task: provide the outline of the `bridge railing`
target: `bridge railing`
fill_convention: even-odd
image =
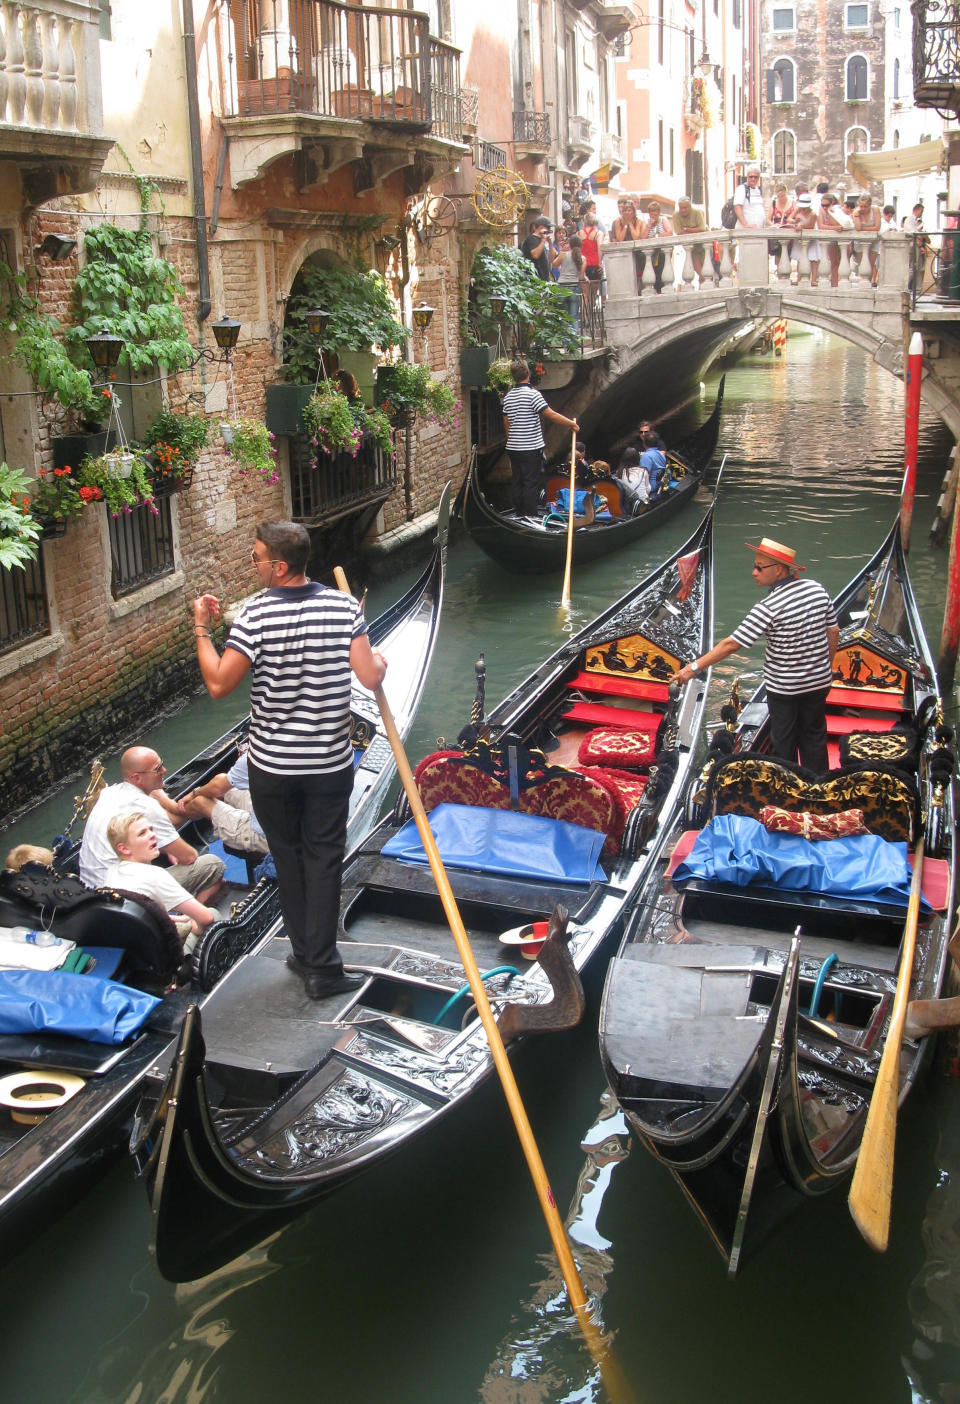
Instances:
[[[914,237],[901,231],[877,236],[847,233],[833,241],[818,230],[783,234],[776,228],[760,230],[712,230],[694,234],[603,245],[603,258],[609,298],[654,300],[659,281],[665,296],[722,295],[732,287],[799,288],[821,294],[868,292],[874,287],[889,292],[910,290]],[[836,245],[837,283],[832,287],[830,245]]]

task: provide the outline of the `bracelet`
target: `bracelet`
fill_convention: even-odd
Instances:
[[[208,637],[211,637],[211,631],[208,629],[201,626],[195,626],[195,635],[203,634]]]

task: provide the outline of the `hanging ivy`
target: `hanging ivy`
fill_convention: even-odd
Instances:
[[[135,373],[158,364],[170,372],[185,367],[194,359],[177,297],[185,291],[174,265],[154,253],[151,235],[144,226],[129,230],[106,222],[85,235],[83,266],[78,273],[73,287],[75,325],[68,330],[65,338],[74,362],[92,368],[84,340],[106,329],[124,340],[123,359]]]
[[[525,351],[535,348],[548,360],[562,359],[579,348],[579,341],[575,325],[567,310],[567,297],[553,281],[547,282],[539,278],[532,263],[519,249],[502,245],[492,245],[478,251],[473,261],[468,314],[478,336],[488,342],[496,341],[499,324],[490,307],[490,298],[503,298],[506,304],[502,325],[514,324],[514,338],[518,349]]]
[[[306,312],[318,305],[331,314],[323,336],[323,346],[329,350],[361,351],[371,347],[384,351],[404,343],[409,333],[397,317],[397,309],[382,277],[372,271],[365,273],[342,267],[330,267],[307,261],[299,271],[292,286],[285,319],[283,359],[288,382],[310,384],[316,379],[318,362],[316,337],[306,327]]]

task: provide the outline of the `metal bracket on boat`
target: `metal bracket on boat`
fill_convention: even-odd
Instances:
[[[539,965],[547,976],[553,991],[553,998],[549,1004],[532,1005],[509,1003],[504,1006],[498,1021],[498,1028],[505,1042],[525,1033],[558,1031],[576,1026],[582,1017],[585,1006],[583,986],[568,947],[568,910],[558,905],[551,916],[547,937],[538,956]]]

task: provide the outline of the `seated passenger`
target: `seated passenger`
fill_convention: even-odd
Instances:
[[[54,854],[50,849],[30,844],[23,843],[16,846],[8,853],[4,865],[7,870],[19,871],[29,864],[37,864],[47,867],[52,867],[54,860]]]
[[[202,903],[219,891],[224,871],[223,861],[211,854],[201,854],[180,836],[175,826],[182,818],[179,807],[163,788],[165,768],[158,754],[149,747],[135,746],[125,750],[120,759],[121,781],[102,790],[86,822],[79,857],[80,878],[91,888],[103,885],[105,871],[115,857],[107,836],[108,823],[116,814],[136,809],[147,817],[155,832],[160,850],[173,865],[170,871],[177,882]]]
[[[219,773],[180,800],[180,810],[189,818],[203,817],[211,821],[215,836],[231,848],[262,857],[269,851],[266,838],[253,810],[250,793],[247,758],[245,753],[240,755],[228,773]]]
[[[216,909],[203,905],[170,875],[170,870],[154,864],[159,852],[156,836],[147,818],[140,811],[125,811],[111,818],[107,828],[107,838],[117,857],[107,867],[104,885],[147,896],[157,901],[174,918],[182,937],[191,932],[194,936],[221,917]],[[178,917],[186,918],[184,922],[177,921]]]
[[[636,506],[644,504],[650,500],[650,481],[648,471],[642,464],[640,451],[632,445],[624,450],[617,467],[616,475],[622,486],[622,491],[631,510]]]
[[[651,430],[646,435],[647,446],[640,457],[640,464],[648,472],[651,500],[667,487],[667,463],[664,442],[655,431]]]

